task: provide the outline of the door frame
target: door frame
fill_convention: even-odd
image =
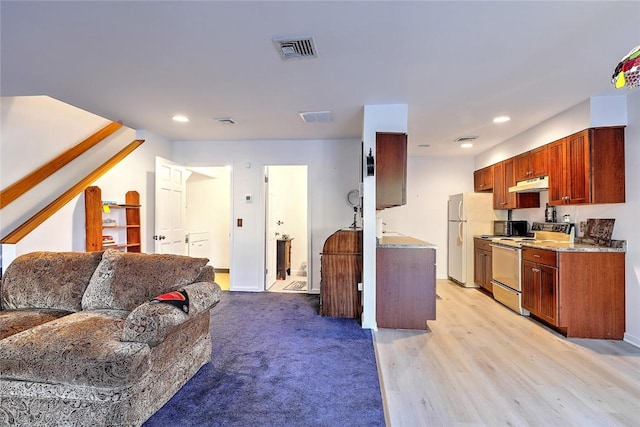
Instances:
[[[268,168],[273,167],[304,167],[306,178],[305,196],[306,198],[306,236],[307,240],[306,245],[307,285],[307,293],[311,293],[312,263],[311,249],[312,245],[311,220],[311,197],[309,197],[310,190],[309,175],[309,164],[265,164],[263,167],[263,176],[266,176]],[[269,199],[268,188],[269,186],[266,182],[263,188],[262,200],[263,224],[264,229],[263,236],[263,275],[262,273],[263,280],[262,291],[267,291],[271,284],[267,282],[268,278],[267,269],[269,267],[267,263],[267,246],[269,239],[269,227],[266,221],[269,221],[267,209],[268,209],[268,197]],[[276,265],[270,266],[275,269]]]

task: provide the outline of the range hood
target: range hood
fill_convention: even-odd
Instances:
[[[522,193],[539,192],[548,190],[548,176],[544,176],[536,178],[523,181],[517,182],[515,186],[509,187],[508,191],[511,193]]]

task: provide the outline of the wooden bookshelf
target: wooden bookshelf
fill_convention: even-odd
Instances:
[[[121,204],[114,201],[103,201],[100,187],[92,186],[85,190],[86,247],[86,251],[98,251],[110,248],[131,252],[141,252],[141,234],[139,193],[135,191],[128,191],[125,196],[125,203]],[[105,240],[105,236],[111,236],[112,240]]]

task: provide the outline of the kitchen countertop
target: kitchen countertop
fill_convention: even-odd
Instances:
[[[412,248],[437,249],[437,245],[411,237],[397,234],[389,235],[385,235],[383,234],[382,238],[377,240],[377,248]]]
[[[576,238],[574,243],[564,242],[540,241],[522,241],[522,247],[529,247],[541,249],[548,249],[560,252],[626,252],[626,241],[622,240],[611,240],[611,246],[607,246],[595,245],[581,242],[580,238]]]
[[[611,246],[596,245],[584,242],[580,238],[576,237],[574,243],[566,242],[547,241],[543,240],[538,241],[526,240],[521,242],[522,247],[528,247],[566,252],[626,252],[626,247],[627,245],[625,240],[611,240]],[[475,236],[475,238],[492,241],[495,240],[499,241],[503,236],[479,235]]]

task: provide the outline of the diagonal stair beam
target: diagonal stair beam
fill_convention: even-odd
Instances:
[[[145,141],[139,139],[133,141],[68,190],[13,231],[1,239],[0,243],[5,244],[16,244],[23,238],[70,201],[92,183],[103,175],[142,144]]]
[[[40,183],[55,172],[84,153],[91,148],[122,127],[122,123],[112,122],[96,132],[84,140],[62,153],[52,160],[27,175],[0,192],[0,209],[5,207],[19,197]]]

